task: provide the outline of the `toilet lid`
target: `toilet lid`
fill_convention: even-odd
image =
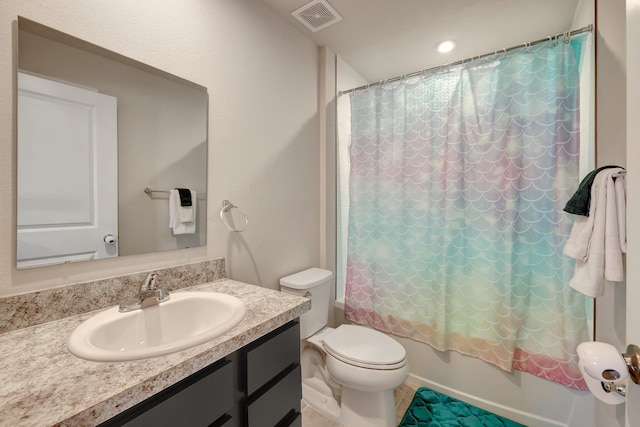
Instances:
[[[344,361],[359,366],[382,369],[394,369],[405,364],[406,353],[404,347],[396,341],[381,332],[360,326],[352,325],[341,325],[334,331],[323,338],[324,347],[327,352]]]

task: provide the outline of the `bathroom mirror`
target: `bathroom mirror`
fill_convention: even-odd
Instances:
[[[204,87],[19,16],[18,21],[17,101],[18,105],[17,254],[17,268],[37,267],[69,262],[149,253],[206,245],[206,197],[208,94]],[[170,229],[169,189],[184,188],[194,190],[196,196],[188,210],[195,218],[188,227]]]

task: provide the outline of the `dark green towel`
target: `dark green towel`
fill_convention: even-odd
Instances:
[[[399,427],[437,427],[441,426],[460,427],[527,427],[521,424],[510,420],[427,388],[419,388],[416,393],[410,406],[405,414]]]
[[[589,212],[591,192],[592,185],[597,173],[605,169],[619,167],[621,166],[608,165],[596,169],[588,173],[579,185],[578,189],[568,202],[563,210],[568,213],[585,216],[589,216]]]

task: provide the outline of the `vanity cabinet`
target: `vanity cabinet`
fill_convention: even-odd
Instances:
[[[301,396],[299,324],[297,319],[290,322],[207,367],[101,424],[100,427],[126,426],[131,427],[187,426],[192,427],[270,427],[301,426],[300,400]]]
[[[234,407],[234,383],[233,379],[234,369],[233,358],[225,358],[188,377],[100,425],[102,427],[122,426],[131,427],[164,426],[216,427],[221,426],[230,426]]]
[[[300,336],[299,323],[295,321],[283,326],[242,349],[244,364],[246,368],[244,379],[244,389],[247,395],[246,406],[246,415],[247,425],[251,427],[301,426],[300,402],[302,397],[301,392],[300,349]]]

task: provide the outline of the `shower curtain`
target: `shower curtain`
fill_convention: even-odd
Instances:
[[[345,316],[350,320],[427,343],[438,350],[452,350],[484,360],[508,371],[516,368],[574,388],[586,389],[577,366],[576,344],[589,340],[584,296],[567,286],[573,272],[573,261],[561,253],[573,220],[561,210],[578,186],[580,134],[580,55],[589,34],[552,40],[397,82],[350,93],[351,123],[348,238],[345,301]]]

